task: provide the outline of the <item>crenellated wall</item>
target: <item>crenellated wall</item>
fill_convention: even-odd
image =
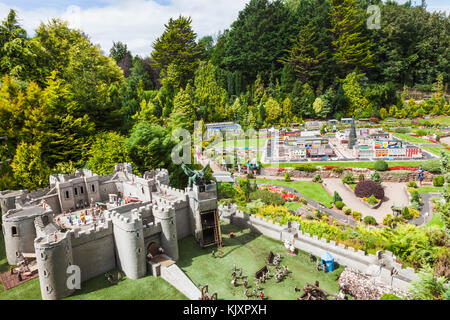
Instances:
[[[237,209],[236,205],[229,206],[219,206],[219,211],[223,220],[230,223],[235,224],[243,228],[248,228],[271,238],[282,241],[286,239],[293,240],[295,248],[312,254],[320,258],[325,252],[329,252],[334,258],[337,263],[356,269],[366,274],[370,275],[377,280],[394,287],[405,291],[411,281],[418,278],[413,268],[403,268],[402,265],[396,262],[396,258],[391,252],[387,251],[378,255],[368,254],[364,251],[356,249],[352,247],[347,247],[343,244],[321,238],[319,239],[317,235],[311,235],[300,230],[299,224],[293,223],[291,227],[285,226],[280,226],[280,224],[263,218],[245,213]],[[384,261],[388,261],[389,266],[384,266],[380,263],[379,258],[383,254]]]

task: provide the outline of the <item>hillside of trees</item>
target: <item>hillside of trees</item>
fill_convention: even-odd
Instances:
[[[88,168],[102,174],[112,170],[115,162],[132,161],[137,174],[160,166],[170,169],[173,186],[184,187],[186,178],[170,160],[170,151],[177,142],[170,139],[174,128],[193,129],[194,121],[201,120],[205,122],[237,121],[246,129],[300,122],[309,118],[340,118],[344,116],[398,118],[450,114],[450,105],[445,95],[450,75],[450,19],[445,13],[430,13],[424,4],[420,6],[365,0],[251,0],[242,10],[235,21],[215,39],[211,35],[199,38],[193,29],[191,18],[182,16],[171,18],[159,38],[149,46],[147,57],[133,56],[125,43],[115,42],[108,55],[103,53],[82,30],[71,30],[66,22],[56,19],[40,25],[31,38],[18,22],[17,14],[12,10],[0,24],[0,136],[8,137],[9,156],[6,143],[0,144],[1,170],[0,189],[39,188],[48,186],[48,175],[54,172],[70,173],[79,168]],[[372,3],[381,7],[381,29],[368,29],[366,9]],[[416,101],[407,95],[410,88],[432,92],[431,99]]]

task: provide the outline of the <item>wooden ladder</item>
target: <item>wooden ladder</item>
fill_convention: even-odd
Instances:
[[[220,225],[218,210],[215,210],[214,217],[214,226],[215,238],[218,248],[219,257],[222,257],[223,253],[222,248],[222,239]]]

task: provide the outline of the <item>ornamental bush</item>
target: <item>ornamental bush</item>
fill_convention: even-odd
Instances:
[[[351,214],[352,210],[352,209],[346,206],[345,205],[342,209],[343,212],[345,212],[343,213],[347,215]]]
[[[414,181],[409,181],[407,185],[407,187],[412,188],[417,188],[417,183]]]
[[[365,224],[372,225],[377,225],[376,219],[372,216],[365,216],[363,220]]]
[[[396,133],[401,133],[405,134],[406,133],[410,133],[411,131],[411,129],[407,127],[400,127],[398,128],[397,128],[393,131]]]
[[[378,183],[374,181],[370,180],[366,180],[358,183],[355,188],[355,195],[360,198],[366,197],[368,198],[373,195],[375,198],[383,200],[384,196],[384,190],[382,186]]]
[[[312,181],[318,183],[322,183],[323,181],[323,180],[320,175],[321,174],[317,174],[317,176],[316,174]]]
[[[335,191],[333,197],[333,203],[335,203],[339,201],[342,202],[342,198],[340,196],[337,191]]]
[[[338,168],[334,168],[333,167],[332,172],[338,174],[342,174],[345,170],[345,168],[341,167],[336,167]]]
[[[359,173],[358,180],[360,182],[365,180],[365,175],[361,173],[360,175]]]
[[[353,218],[357,221],[360,221],[362,216],[362,214],[361,213],[357,211],[353,211],[351,214]]]
[[[375,171],[371,176],[371,180],[375,182],[380,183],[382,182],[382,179],[378,171]]]
[[[427,135],[427,131],[422,129],[420,129],[416,131],[416,135],[419,137],[425,136]]]
[[[443,186],[445,181],[444,182],[444,177],[442,176],[435,176],[433,179],[433,186],[438,187],[439,187]]]
[[[423,162],[423,169],[432,173],[441,173],[441,163],[440,159],[430,159],[428,160]]]
[[[368,203],[372,206],[376,205],[378,202],[377,198],[373,195],[371,195],[368,199]]]
[[[335,204],[336,208],[341,209],[346,205],[341,201],[337,201]]]
[[[379,160],[375,161],[374,165],[374,169],[377,171],[387,171],[388,169],[388,165],[386,161],[382,160]]]
[[[285,182],[290,182],[291,180],[290,176],[287,170],[285,173],[285,179],[284,177]]]
[[[342,179],[342,182],[345,184],[351,184],[355,182],[355,178],[351,173],[347,173]]]
[[[308,164],[300,164],[295,167],[295,170],[307,172],[315,172],[317,170],[316,166],[315,166],[312,164],[306,163]]]
[[[412,217],[409,211],[408,207],[404,207],[402,211],[402,217],[407,220],[410,220]]]

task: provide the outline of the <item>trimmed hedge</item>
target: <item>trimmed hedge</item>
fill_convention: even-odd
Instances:
[[[295,167],[295,170],[309,172],[313,172],[317,171],[317,167],[311,164],[307,163],[308,164],[300,164]]]
[[[335,204],[336,208],[341,209],[346,205],[341,201],[337,201]]]
[[[445,181],[443,176],[435,176],[433,179],[433,186],[438,187],[439,187],[443,186]]]
[[[271,205],[269,204],[276,205],[284,205],[285,201],[281,195],[272,192],[268,190],[257,190],[251,193],[250,194],[250,200],[253,201],[259,199],[260,199],[267,205]]]
[[[378,199],[383,199],[385,194],[384,195],[384,190],[382,186],[378,183],[371,180],[366,180],[358,183],[355,188],[355,195],[360,198],[368,197],[366,198],[368,198],[373,195]]]
[[[432,173],[441,173],[441,163],[440,159],[430,159],[428,160],[423,162],[423,169]]]
[[[377,225],[376,219],[372,216],[365,216],[363,220],[365,224],[373,225]]]
[[[376,160],[374,164],[374,169],[377,171],[387,171],[389,167],[386,161],[382,160]]]

